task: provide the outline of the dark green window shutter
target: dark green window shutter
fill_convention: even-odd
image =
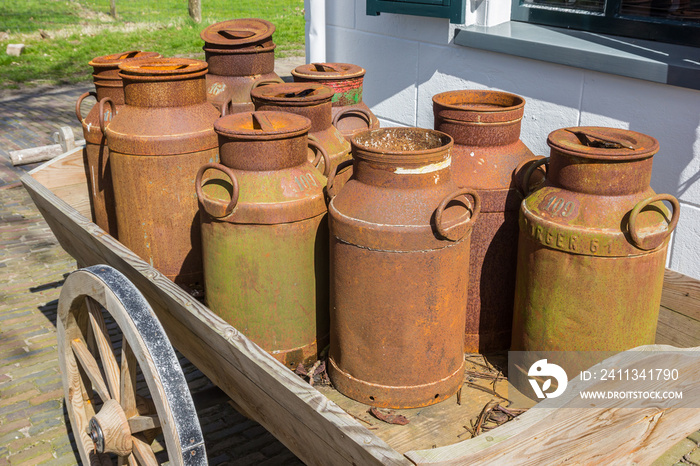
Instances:
[[[465,22],[465,16],[466,0],[366,0],[366,15],[378,15],[382,12],[446,18],[449,18],[450,22],[460,24]]]

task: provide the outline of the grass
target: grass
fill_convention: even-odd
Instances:
[[[109,0],[0,0],[0,88],[11,88],[41,84],[62,84],[89,81],[92,68],[87,65],[93,57],[130,50],[156,51],[165,56],[179,56],[204,59],[203,42],[199,36],[200,31],[212,23],[237,18],[255,17],[266,19],[277,26],[273,39],[277,45],[276,57],[303,54],[304,40],[304,21],[303,0],[202,0],[202,22],[198,24],[189,19],[186,0],[116,0],[117,20],[109,16]],[[4,52],[9,43],[26,43],[25,52],[19,57],[8,56]]]

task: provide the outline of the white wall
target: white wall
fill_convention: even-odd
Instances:
[[[353,63],[365,67],[364,100],[384,125],[406,125],[433,128],[432,97],[436,93],[459,89],[495,89],[519,94],[527,100],[521,138],[536,154],[548,154],[547,134],[561,127],[581,125],[609,126],[629,129],[652,135],[660,141],[661,149],[655,158],[652,186],[658,193],[671,193],[679,198],[682,206],[680,222],[672,238],[668,265],[671,269],[700,279],[700,139],[700,92],[681,88],[459,46],[453,44],[454,28],[446,19],[441,19],[384,13],[379,16],[366,16],[364,0],[326,0],[326,61]],[[509,20],[510,0],[471,0],[467,7],[467,24],[493,25]]]

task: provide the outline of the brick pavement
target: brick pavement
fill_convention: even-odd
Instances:
[[[62,249],[18,180],[19,176],[31,167],[16,168],[11,166],[8,151],[52,143],[49,136],[61,125],[71,126],[79,139],[82,133],[74,115],[74,104],[80,94],[90,88],[89,83],[57,88],[45,88],[0,92],[0,465],[76,465],[79,458],[64,405],[61,378],[58,367],[55,327],[58,295],[65,276],[76,268],[76,262]],[[244,417],[224,402],[198,411],[209,457],[210,464],[251,465],[302,464],[289,450],[258,424]],[[190,390],[194,394],[211,387],[211,382],[182,356],[181,362]],[[304,60],[297,58],[281,65],[295,66]]]

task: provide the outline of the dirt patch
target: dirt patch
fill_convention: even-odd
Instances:
[[[75,0],[71,0],[71,4],[75,9],[77,14],[81,19],[90,20],[98,20],[106,23],[116,21],[110,15],[105,13],[92,10],[84,6]]]

